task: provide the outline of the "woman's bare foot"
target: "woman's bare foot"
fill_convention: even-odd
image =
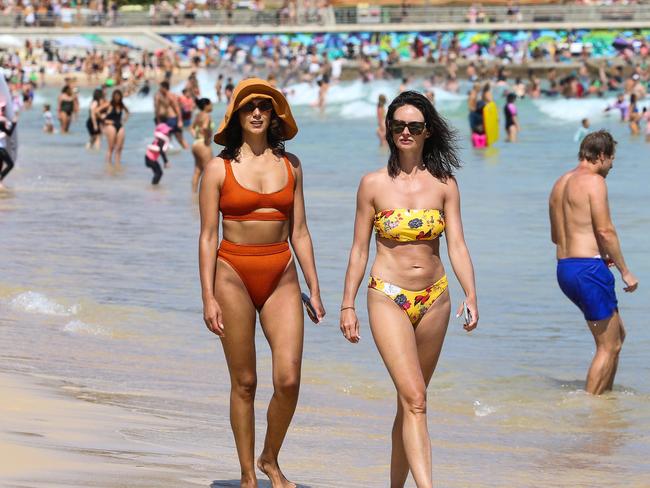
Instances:
[[[240,482],[240,488],[258,488],[258,483],[256,477],[254,473],[250,474],[252,475],[242,475]]]
[[[287,480],[281,471],[276,461],[266,458],[262,454],[257,462],[257,467],[268,477],[271,482],[272,488],[297,488],[296,484]]]

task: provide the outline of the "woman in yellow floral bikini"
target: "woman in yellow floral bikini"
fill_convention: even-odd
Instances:
[[[433,487],[431,452],[426,416],[426,389],[439,357],[449,321],[451,307],[446,275],[439,254],[439,237],[445,232],[450,261],[465,294],[458,313],[466,309],[465,329],[471,332],[478,324],[478,313],[473,266],[464,238],[461,219],[459,190],[452,172],[461,166],[456,151],[454,133],[425,96],[409,90],[400,95],[390,105],[386,115],[387,139],[390,155],[387,167],[363,176],[358,190],[354,237],[347,270],[340,319],[341,331],[349,341],[355,343],[360,340],[359,327],[354,302],[367,265],[369,244],[373,227],[376,233],[377,251],[368,286],[368,309],[370,325],[375,342],[397,390],[397,411],[392,432],[390,487],[403,487],[410,470],[418,488]]]

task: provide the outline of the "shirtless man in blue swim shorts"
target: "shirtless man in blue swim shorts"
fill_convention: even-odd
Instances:
[[[552,241],[557,245],[557,277],[560,288],[569,299],[580,308],[594,337],[597,349],[587,376],[586,391],[597,395],[612,389],[618,363],[619,353],[625,338],[625,330],[618,311],[614,277],[608,267],[613,265],[620,271],[626,293],[635,291],[639,282],[628,268],[624,260],[617,234],[610,215],[605,179],[613,165],[616,142],[608,131],[602,130],[587,135],[581,143],[578,166],[560,177],[554,185],[549,202]]]

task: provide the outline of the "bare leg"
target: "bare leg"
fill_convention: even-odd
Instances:
[[[125,130],[123,126],[117,133],[115,137],[115,164],[118,168],[121,164],[121,158],[125,137]]]
[[[587,378],[586,387],[586,391],[595,395],[611,390],[616,372],[619,355],[625,335],[625,331],[617,311],[610,318],[594,322],[587,323],[594,337],[596,344],[596,352],[590,367]]]
[[[106,124],[104,131],[106,137],[107,143],[107,150],[105,160],[106,164],[112,164],[112,158],[116,142],[116,138],[117,134],[116,135],[115,127],[109,124]]]
[[[187,142],[184,139],[183,134],[183,130],[181,127],[179,130],[175,132],[175,136],[180,145],[184,148],[182,149],[186,149],[189,147]]]
[[[62,111],[60,112],[59,113],[59,120],[61,133],[67,133],[68,131],[68,117],[66,113]]]
[[[198,186],[200,178],[202,171],[199,167],[195,165],[195,166],[192,178],[192,190],[195,194],[198,190]]]
[[[517,140],[517,128],[515,125],[511,125],[508,130],[508,137],[510,142],[516,142]]]
[[[267,413],[267,427],[264,448],[257,462],[258,468],[268,476],[274,488],[296,488],[295,484],[287,480],[278,465],[278,456],[296,407],[299,394],[303,340],[304,323],[297,273],[293,260],[288,266],[276,289],[264,305],[260,313],[260,320],[272,352],[274,392]]]
[[[197,192],[200,178],[206,163],[212,159],[212,152],[210,148],[206,148],[203,144],[196,143],[192,145],[192,153],[194,158],[195,164],[194,170],[192,178],[192,191]]]
[[[427,386],[436,367],[441,351],[449,322],[450,310],[450,302],[448,290],[437,299],[415,329],[415,337],[417,345],[420,367]],[[406,481],[409,470],[409,466],[404,446],[402,431],[403,419],[403,408],[398,398],[397,407],[397,412],[393,426],[392,437],[391,470],[391,488],[402,488]]]
[[[230,410],[230,421],[234,436],[241,469],[241,487],[256,488],[257,484],[254,463],[254,446],[255,438],[254,415],[254,401],[257,382],[255,344],[255,310],[247,291],[236,272],[226,263],[218,258],[215,285],[215,296],[222,309],[225,335],[221,340],[231,379]]]
[[[391,300],[378,290],[368,290],[368,304],[369,318],[372,334],[380,354],[397,389],[398,400],[402,408],[402,439],[408,465],[418,488],[433,488],[432,473],[431,447],[426,418],[426,382],[420,364],[415,331],[407,315]]]
[[[616,373],[617,372],[618,362],[619,357],[617,356],[614,367],[614,370],[609,383],[606,390],[610,391],[613,389],[613,385]],[[623,324],[622,318],[618,314],[619,320],[620,329],[621,347],[623,343],[624,343],[626,335],[626,331]]]

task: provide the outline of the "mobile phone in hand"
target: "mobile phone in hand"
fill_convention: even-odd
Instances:
[[[467,305],[464,301],[463,304],[463,316],[464,324],[467,325],[472,322],[472,316],[471,312],[467,306]]]
[[[318,323],[318,319],[316,311],[311,303],[310,298],[305,292],[301,293],[301,298],[304,306],[309,317],[313,322]]]

